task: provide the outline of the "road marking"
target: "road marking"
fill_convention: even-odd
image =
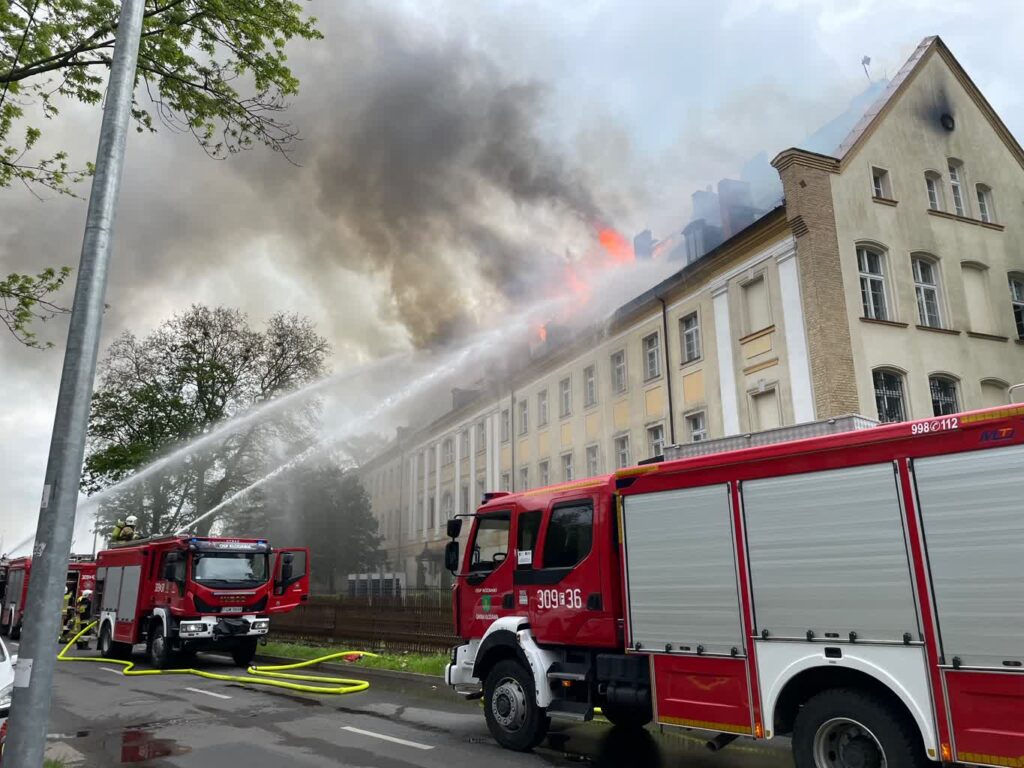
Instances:
[[[185,690],[188,691],[222,699],[231,699],[233,696],[221,694],[206,690],[190,687],[186,687]]]
[[[428,745],[395,737],[366,730],[350,726],[343,726],[341,729],[354,733],[376,738],[409,747],[425,750],[430,750],[434,748],[432,745]]]
[[[122,670],[108,667],[101,667],[100,670],[120,675],[122,675]]]

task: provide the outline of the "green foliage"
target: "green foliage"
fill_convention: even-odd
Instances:
[[[0,280],[0,320],[17,339],[27,346],[37,348],[47,348],[53,346],[52,342],[40,343],[31,327],[34,321],[45,321],[68,310],[54,303],[48,298],[62,287],[71,272],[70,268],[64,267],[59,270],[48,268],[34,276],[30,275],[11,274]]]
[[[315,17],[303,18],[302,4],[288,0],[147,0],[139,54],[133,115],[138,131],[155,131],[158,124],[193,135],[208,154],[219,158],[261,143],[285,154],[298,133],[282,117],[288,98],[298,92],[299,82],[288,67],[285,49],[291,39],[320,39]],[[33,151],[43,134],[36,122],[55,118],[67,101],[100,104],[111,58],[120,6],[115,0],[0,0],[0,188],[15,181],[69,193],[71,184],[92,171],[89,167],[73,170],[63,149],[36,157]],[[15,130],[24,118],[33,122],[22,131]]]
[[[364,657],[353,665],[373,668],[409,672],[443,677],[445,667],[449,660],[448,654],[386,653],[381,653],[374,657]],[[261,653],[269,656],[307,660],[347,650],[367,650],[360,648],[333,646],[319,646],[292,642],[270,641],[260,649]]]

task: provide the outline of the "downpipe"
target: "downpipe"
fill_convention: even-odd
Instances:
[[[739,736],[732,734],[723,733],[718,735],[712,739],[707,741],[705,745],[708,750],[714,753],[716,753],[722,750],[736,740]]]

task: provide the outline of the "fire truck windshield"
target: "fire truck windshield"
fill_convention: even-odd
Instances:
[[[476,573],[493,571],[507,556],[508,552],[510,521],[510,514],[506,512],[495,512],[480,516],[476,529],[471,551],[470,571]]]
[[[215,553],[195,553],[193,564],[193,580],[201,584],[212,586],[246,588],[260,585],[266,582],[268,577],[268,556],[264,553],[230,552],[217,552]]]

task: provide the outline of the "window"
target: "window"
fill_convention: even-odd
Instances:
[[[574,472],[573,453],[566,453],[561,456],[561,480],[564,482],[572,481],[574,478]]]
[[[660,338],[658,332],[648,336],[643,339],[644,360],[645,372],[645,379],[649,380],[660,376]]]
[[[486,424],[483,420],[476,425],[476,449],[478,453],[484,452],[486,448],[487,435]]]
[[[542,487],[550,485],[550,481],[549,460],[543,460],[538,463],[538,469],[539,477],[538,484]]]
[[[989,333],[993,332],[993,325],[990,307],[991,303],[989,295],[988,285],[989,277],[987,270],[981,265],[974,265],[965,263],[961,265],[963,283],[968,317],[969,329],[976,332]]]
[[[697,360],[701,357],[701,340],[699,320],[696,311],[684,317],[680,322],[680,329],[682,341],[682,359],[684,363],[691,362]]]
[[[983,184],[977,184],[976,187],[977,200],[980,220],[987,223],[995,221],[995,213],[992,196],[992,189]]]
[[[446,491],[442,498],[442,519],[446,521],[450,519],[454,516],[454,501],[451,493]]]
[[[590,553],[592,544],[593,508],[590,503],[581,503],[568,506],[555,508],[551,513],[547,528],[543,557],[543,567],[548,568],[571,568],[578,564]]]
[[[442,444],[442,464],[447,465],[452,464],[454,460],[453,449],[453,440],[450,438],[446,438]]]
[[[901,422],[906,420],[906,412],[903,379],[902,375],[897,372],[884,369],[876,369],[873,373],[873,379],[878,416],[881,422]]]
[[[464,428],[459,435],[459,459],[467,458],[469,454],[469,428]]]
[[[436,501],[434,496],[430,496],[428,502],[428,517],[427,528],[432,529],[436,527]]]
[[[528,402],[526,399],[522,399],[517,403],[518,411],[518,433],[522,435],[526,434],[528,430]]]
[[[1009,281],[1011,300],[1018,338],[1024,339],[1024,277],[1020,276],[1010,276]]]
[[[591,445],[586,448],[586,475],[592,477],[598,474],[599,470],[598,445]]]
[[[483,498],[486,491],[486,478],[484,477],[478,480],[476,490],[477,490],[476,497],[477,501],[474,506],[478,503],[482,503]]]
[[[597,404],[597,394],[596,373],[595,366],[592,365],[585,368],[583,372],[584,398],[584,406],[589,407]]]
[[[548,422],[548,392],[546,388],[538,393],[537,400],[537,421],[538,427],[545,426]]]
[[[479,517],[470,548],[471,554],[469,570],[474,573],[488,573],[492,571],[506,559],[508,552],[510,521],[510,516],[508,512],[494,512]]]
[[[519,470],[519,485],[517,490],[521,491],[529,489],[529,470],[528,466],[522,466]]]
[[[564,418],[571,414],[571,379],[567,377],[563,379],[559,382],[559,407],[560,417]]]
[[[530,555],[530,563],[517,563],[517,566],[532,567],[532,557],[533,551],[536,546],[543,513],[540,509],[519,513],[517,524],[517,552]]]
[[[612,388],[615,393],[621,393],[626,391],[627,385],[627,373],[625,351],[621,350],[611,355],[612,383]]]
[[[962,172],[962,164],[954,160],[950,160],[948,166],[954,211],[959,216],[966,216],[966,211],[961,182]]]
[[[664,425],[657,425],[647,429],[648,447],[648,455],[652,458],[664,455]]]
[[[746,335],[755,332],[771,325],[768,292],[765,276],[762,274],[742,286],[743,303]]]
[[[511,491],[511,472],[503,472],[501,475],[501,490],[506,491]]]
[[[954,414],[960,412],[957,393],[957,384],[954,379],[944,376],[930,376],[929,383],[934,417]]]
[[[614,439],[614,449],[616,460],[616,468],[619,469],[627,467],[631,464],[629,435],[624,435]]]
[[[686,416],[687,430],[688,428],[690,442],[701,442],[707,440],[708,436],[706,422],[706,414],[702,412]]]
[[[461,488],[460,514],[464,515],[469,513],[470,505],[470,486],[464,483]]]
[[[510,438],[510,413],[508,409],[502,409],[500,417],[500,438],[502,442],[508,442]]]
[[[857,251],[859,272],[860,288],[862,300],[863,317],[876,320],[889,320],[888,316],[885,289],[884,260],[883,254],[876,250],[866,247],[858,247]]]
[[[893,199],[888,172],[884,169],[876,167],[872,167],[873,194],[874,198]]]
[[[942,197],[941,184],[941,176],[934,172],[930,171],[925,174],[928,205],[931,210],[941,211],[944,210],[944,202]]]
[[[986,379],[981,382],[981,389],[982,397],[981,406],[986,407],[1004,406],[1008,404],[1008,383],[997,379]]]
[[[919,323],[924,326],[933,327],[941,327],[941,320],[939,296],[939,281],[937,264],[929,259],[921,256],[916,256],[912,258],[913,271],[918,309]]]
[[[781,426],[777,393],[775,388],[751,393],[751,430],[756,431],[763,431]]]

